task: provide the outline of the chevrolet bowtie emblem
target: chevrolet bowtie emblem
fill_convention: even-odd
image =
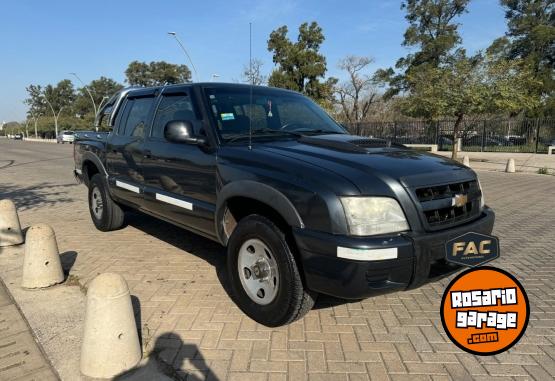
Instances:
[[[468,196],[465,194],[456,194],[452,199],[452,206],[461,207],[465,205],[468,201]]]

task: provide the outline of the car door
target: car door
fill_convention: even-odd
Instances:
[[[166,88],[160,98],[151,129],[146,139],[145,148],[145,158],[143,162],[145,181],[145,206],[149,211],[165,218],[209,236],[214,236],[214,218],[216,199],[216,157],[212,150],[206,147],[192,144],[170,142],[164,138],[164,127],[171,120],[189,120],[194,127],[196,134],[203,134],[200,116],[194,105],[193,95],[188,86]]]
[[[116,121],[116,127],[108,139],[107,143],[106,160],[109,177],[109,182],[112,193],[116,198],[135,205],[140,208],[143,204],[144,178],[142,164],[144,153],[145,134],[149,127],[156,97],[153,89],[130,94],[124,102],[123,108]]]

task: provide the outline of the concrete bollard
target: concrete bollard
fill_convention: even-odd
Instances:
[[[64,276],[59,255],[57,243],[54,231],[51,227],[45,224],[38,224],[29,228],[26,233],[25,254],[23,266],[22,288],[44,288],[55,284],[60,283],[64,280]]]
[[[16,207],[13,201],[8,199],[0,200],[0,247],[16,245],[23,243],[23,237]]]
[[[104,273],[97,276],[90,284],[88,288],[84,334],[81,352],[80,367],[82,375],[95,378],[109,378],[128,370],[137,365],[141,359],[142,354],[129,291],[126,281],[120,274]]]
[[[513,158],[510,158],[507,163],[506,166],[505,172],[510,173],[515,173],[516,171],[515,166],[515,162]]]
[[[469,157],[465,155],[463,159],[463,165],[468,166],[466,167],[470,167]]]

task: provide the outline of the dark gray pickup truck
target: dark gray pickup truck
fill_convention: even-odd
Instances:
[[[110,129],[109,133],[77,133],[75,148],[75,174],[88,186],[90,214],[96,227],[105,232],[123,226],[125,208],[132,208],[167,221],[227,246],[228,272],[236,303],[250,317],[268,326],[287,324],[311,310],[318,292],[351,300],[387,291],[413,288],[435,277],[451,273],[459,267],[445,260],[446,241],[471,231],[489,235],[493,228],[494,212],[485,205],[478,179],[472,170],[458,163],[433,154],[411,150],[384,140],[352,136],[313,102],[297,93],[279,89],[233,84],[198,83],[150,88],[125,89],[113,96],[97,116],[96,125]]]

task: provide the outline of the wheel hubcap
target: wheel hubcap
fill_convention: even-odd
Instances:
[[[102,218],[103,208],[103,203],[100,191],[98,187],[94,187],[91,193],[90,206],[91,210],[96,218],[100,220]]]
[[[238,258],[238,273],[244,290],[251,299],[258,304],[262,305],[266,305],[270,303],[275,299],[279,285],[279,276],[277,264],[274,256],[265,243],[258,239],[249,239],[240,247]]]

